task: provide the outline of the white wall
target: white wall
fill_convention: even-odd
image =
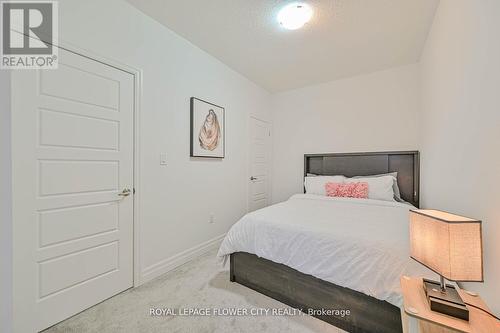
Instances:
[[[421,61],[422,73],[421,156],[421,178],[422,202],[425,207],[434,207],[483,220],[484,260],[485,284],[471,283],[465,286],[479,292],[496,313],[500,315],[500,289],[498,285],[500,278],[500,208],[500,56],[500,0],[441,0]]]
[[[366,151],[410,150],[417,149],[417,122],[419,106],[419,85],[418,65],[415,64],[340,80],[273,95],[273,127],[274,131],[273,146],[273,202],[285,201],[291,194],[303,192],[303,153],[349,152]]]
[[[66,0],[59,2],[60,38],[77,46],[143,70],[143,95],[141,111],[141,187],[140,228],[141,240],[140,256],[143,278],[148,279],[162,273],[175,256],[225,233],[247,210],[247,144],[248,120],[250,113],[267,119],[269,105],[269,94],[219,61],[188,42],[122,0]],[[226,107],[226,158],[222,160],[189,159],[189,99],[192,95]],[[160,152],[167,152],[168,166],[159,166]],[[208,224],[210,213],[215,214],[215,224]]]
[[[0,273],[0,332],[10,332],[12,329],[12,240],[11,179],[11,158],[10,105],[10,72],[4,70],[0,70],[0,159],[1,163],[0,174]]]

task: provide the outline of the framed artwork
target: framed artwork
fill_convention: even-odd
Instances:
[[[191,126],[190,132],[191,137],[190,142],[191,146],[190,153],[190,157],[224,158],[225,152],[225,110],[224,108],[197,98],[191,96],[190,105],[191,114],[190,118]]]

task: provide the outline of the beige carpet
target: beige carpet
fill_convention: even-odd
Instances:
[[[289,332],[306,333],[311,332],[338,333],[343,331],[319,320],[305,315],[287,316],[195,316],[166,316],[152,317],[149,313],[151,308],[183,309],[210,308],[224,309],[237,308],[252,310],[263,308],[268,309],[292,309],[283,304],[238,284],[229,282],[229,272],[216,264],[215,251],[212,251],[156,279],[137,288],[126,291],[62,322],[48,329],[44,333],[73,332],[132,332],[136,333],[149,332],[251,332]]]

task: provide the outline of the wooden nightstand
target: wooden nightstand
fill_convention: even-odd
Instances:
[[[404,300],[404,310],[402,313],[403,324],[405,333],[446,333],[450,332],[475,333],[489,333],[500,332],[500,322],[495,319],[484,312],[471,306],[468,306],[470,319],[469,322],[455,318],[436,312],[430,310],[424,291],[422,278],[417,278],[401,277],[401,284]],[[489,309],[479,296],[472,296],[461,290],[458,291],[465,303],[469,303],[489,311]]]

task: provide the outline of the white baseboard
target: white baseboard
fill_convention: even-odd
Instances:
[[[162,275],[178,267],[219,246],[226,234],[221,235],[207,241],[182,252],[171,257],[161,260],[161,261],[146,268],[141,272],[140,285]]]

